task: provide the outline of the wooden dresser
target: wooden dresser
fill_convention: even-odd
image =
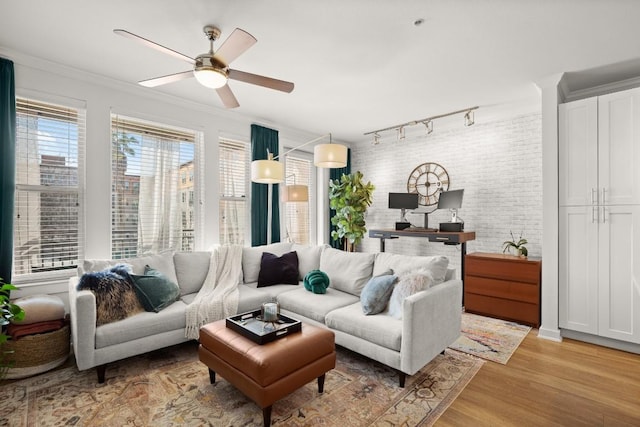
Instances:
[[[465,261],[464,294],[465,311],[469,312],[503,319],[538,327],[540,323],[541,267],[541,260],[534,258],[523,258],[511,255],[491,253],[478,253],[466,254]]]

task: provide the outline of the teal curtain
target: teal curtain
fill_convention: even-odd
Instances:
[[[0,218],[0,276],[6,284],[11,282],[13,242],[14,193],[15,189],[15,162],[16,112],[14,70],[13,62],[0,57],[0,204],[2,211]]]
[[[251,183],[251,226],[252,246],[257,246],[280,241],[279,195],[279,185],[272,185],[272,212],[271,235],[271,242],[267,242],[267,237],[268,217],[267,213],[268,207],[268,184]],[[267,150],[275,156],[279,154],[279,146],[278,131],[260,126],[252,123],[251,128],[251,144],[252,160],[262,160],[267,159]]]
[[[333,180],[340,179],[344,173],[347,175],[351,173],[351,150],[349,147],[347,157],[347,163],[346,167],[342,168],[330,169],[330,179]],[[330,245],[334,248],[339,249],[343,249],[344,246],[343,241],[344,239],[337,240],[333,240],[331,236],[332,231],[336,231],[336,227],[331,223],[331,219],[335,214],[335,210],[329,208],[329,239]]]

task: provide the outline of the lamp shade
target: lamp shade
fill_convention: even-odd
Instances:
[[[322,168],[341,168],[347,166],[347,147],[340,144],[319,144],[314,147],[314,166]]]
[[[297,185],[285,185],[281,192],[281,201],[286,202],[304,202],[308,201],[308,187],[305,185]]]
[[[227,77],[224,72],[215,68],[211,67],[205,67],[198,69],[194,70],[194,74],[199,83],[208,88],[217,89],[223,87],[227,82]]]
[[[274,160],[256,160],[251,162],[251,179],[253,182],[271,184],[284,182],[284,165],[278,161]]]

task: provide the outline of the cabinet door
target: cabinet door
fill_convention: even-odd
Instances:
[[[598,334],[607,337],[640,344],[640,205],[636,206],[608,206],[600,207],[601,215],[601,221],[599,225],[599,323]]]
[[[598,206],[581,206],[577,207],[560,207],[559,231],[559,327],[594,334],[598,334],[598,211]]]
[[[559,105],[559,206],[575,206],[591,204],[597,204],[598,184],[598,103],[597,98],[590,98]]]
[[[640,204],[640,139],[640,88],[605,95],[598,98],[599,133],[598,140],[598,171],[599,203],[603,205]]]

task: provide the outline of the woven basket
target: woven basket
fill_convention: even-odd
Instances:
[[[70,351],[70,330],[68,324],[60,329],[52,332],[25,336],[15,341],[8,341],[2,346],[1,351],[14,351],[10,354],[5,354],[5,361],[12,363],[12,367],[8,369],[5,379],[22,378],[44,372],[60,365],[65,362],[69,355]]]

